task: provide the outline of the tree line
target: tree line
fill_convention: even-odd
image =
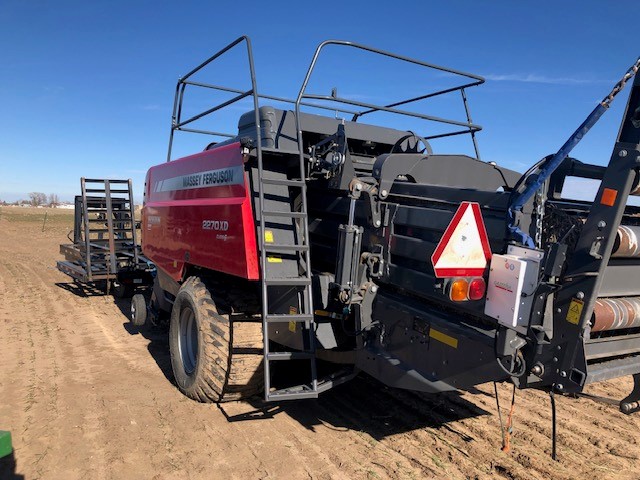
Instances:
[[[26,204],[37,207],[42,206],[57,207],[61,203],[57,194],[53,193],[48,195],[44,193],[40,192],[29,192],[29,200],[20,200],[12,203],[15,205],[22,205]],[[6,205],[9,203],[0,201],[0,204],[4,204]]]

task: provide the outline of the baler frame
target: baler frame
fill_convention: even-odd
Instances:
[[[630,262],[610,260],[617,229],[625,213],[627,197],[638,184],[640,81],[636,76],[623,124],[608,167],[582,166],[569,159],[550,177],[550,190],[544,185],[534,201],[519,198],[517,214],[507,220],[520,186],[530,190],[535,178],[522,175],[522,184],[513,179],[514,172],[480,162],[476,134],[482,128],[472,122],[465,91],[484,82],[480,77],[350,42],[330,40],[317,47],[295,100],[259,94],[250,39],[243,35],[179,79],[176,86],[167,161],[171,159],[175,131],[180,131],[217,136],[229,139],[211,148],[238,144],[251,179],[260,259],[266,400],[308,398],[352,376],[354,371],[321,381],[317,378],[314,332],[317,314],[312,305],[307,183],[318,172],[312,172],[316,149],[335,153],[339,167],[326,166],[326,181],[340,206],[326,213],[338,217],[347,202],[347,225],[340,225],[340,244],[353,246],[337,254],[336,284],[346,293],[349,281],[337,281],[338,276],[355,277],[359,259],[361,226],[355,224],[357,204],[365,213],[357,221],[389,244],[385,252],[363,252],[390,264],[392,238],[404,241],[395,231],[396,213],[407,216],[400,226],[435,231],[448,224],[459,201],[479,202],[493,223],[494,251],[509,253],[510,227],[537,230],[544,220],[544,203],[554,201],[567,173],[602,179],[600,189],[574,246],[568,247],[564,238],[538,253],[544,257],[526,325],[511,329],[489,317],[478,305],[466,306],[445,301],[446,282],[434,282],[430,271],[397,268],[395,277],[381,270],[369,278],[368,292],[374,296],[379,284],[386,288],[378,315],[388,314],[403,303],[404,286],[426,278],[426,285],[407,289],[419,299],[406,297],[406,316],[395,323],[413,331],[422,344],[439,337],[442,344],[459,345],[456,336],[496,356],[502,369],[483,364],[481,378],[499,380],[511,378],[520,388],[533,387],[578,394],[587,383],[623,375],[640,373],[640,336],[635,332],[616,340],[589,342],[589,325],[596,299],[606,283],[620,285],[633,277]],[[466,78],[464,84],[380,106],[341,97],[334,91],[328,96],[306,92],[321,52],[328,46],[347,47]],[[416,140],[415,149],[389,153],[377,154],[369,177],[351,170],[340,170],[345,164],[346,127],[373,112],[385,112],[457,127],[450,132],[422,137],[409,132]],[[469,134],[477,159],[457,155],[453,160],[481,171],[480,186],[467,184],[462,193],[458,184],[439,183],[448,167],[433,163],[420,170],[427,157],[418,150],[418,138],[429,148],[427,140]],[[240,44],[246,47],[251,87],[245,90],[195,81],[191,77]],[[260,98],[294,105],[295,131],[289,130],[288,148],[264,144]],[[401,376],[398,357],[386,356],[381,330],[379,342],[373,330],[366,355],[360,337],[357,351],[344,362],[387,380]],[[248,113],[242,126],[246,136],[193,128],[191,124],[251,96],[254,110]],[[393,384],[433,392],[470,382],[469,373],[441,366],[438,370],[406,375]],[[311,380],[308,384],[274,392],[270,388],[269,362],[298,359],[311,360]],[[460,91],[467,121],[457,121],[406,110],[414,102]],[[305,145],[302,106],[351,115],[351,122],[336,120],[335,133],[322,132],[322,141]],[[303,324],[304,346],[296,351],[269,352],[269,323]],[[232,98],[183,120],[184,91],[190,86],[234,94]],[[273,286],[299,291],[301,309],[280,314],[271,312],[268,291]],[[265,216],[289,220],[295,229],[290,243],[269,245]],[[299,205],[278,210],[267,206],[266,190],[278,187],[300,189]],[[277,272],[268,260],[271,252],[296,254],[299,268],[297,278],[280,274],[270,278],[268,271]],[[405,261],[425,256],[431,237],[420,244],[407,244]],[[295,174],[264,167],[275,158],[295,169]],[[557,168],[558,154],[538,163],[549,174]],[[507,370],[500,359],[521,360],[523,371]],[[442,355],[461,368],[466,366],[458,353],[443,351]],[[638,387],[620,406],[626,413],[638,398]],[[362,303],[360,315],[372,317],[371,297]],[[502,176],[504,191],[491,190],[497,176]],[[416,361],[418,349],[413,351],[402,368]],[[287,112],[271,113],[284,123]],[[417,214],[434,215],[418,222]],[[440,312],[427,311],[432,307],[444,306]],[[567,254],[573,255],[567,267],[564,261]],[[384,366],[371,365],[377,357]],[[505,213],[498,223],[495,217]]]
[[[247,36],[241,36],[180,78],[176,85],[167,158],[167,162],[171,161],[175,131],[181,131],[233,139],[236,134],[192,128],[187,126],[244,99],[251,95],[254,109],[256,139],[261,138],[259,99],[265,99],[294,105],[296,115],[297,151],[285,151],[265,148],[260,141],[245,145],[246,154],[253,148],[257,159],[258,189],[258,205],[256,214],[258,225],[258,242],[260,254],[264,352],[265,400],[315,398],[318,394],[352,378],[355,374],[352,368],[346,368],[341,373],[319,380],[316,365],[314,310],[312,301],[310,257],[306,183],[309,154],[304,151],[300,121],[301,106],[353,115],[352,122],[356,122],[360,117],[376,112],[386,112],[461,128],[449,132],[422,137],[426,140],[466,134],[470,135],[474,150],[479,158],[479,151],[475,135],[482,127],[472,123],[465,89],[485,83],[482,77],[347,41],[330,40],[319,45],[307,70],[303,84],[295,100],[258,93],[251,41]],[[329,45],[351,48],[469,79],[461,85],[394,102],[387,105],[377,105],[338,97],[335,89],[330,96],[305,93],[321,52]],[[225,54],[241,44],[245,44],[248,63],[251,88],[244,90],[194,81],[190,78]],[[463,122],[396,108],[416,102],[460,91],[467,121]],[[310,360],[311,378],[307,384],[272,391],[270,387],[271,378],[270,361],[297,360]],[[269,324],[289,322],[302,324],[305,332],[304,351],[269,352]],[[182,119],[184,97],[187,86],[211,89],[236,95],[235,96],[187,119]],[[282,185],[300,189],[301,202],[297,210],[289,212],[269,211],[265,206],[265,184]],[[300,243],[276,245],[270,245],[265,242],[267,217],[295,219],[300,231]],[[263,153],[298,157],[299,172],[297,179],[265,179]],[[301,289],[300,311],[272,315],[269,303],[269,287]],[[292,252],[299,256],[300,273],[298,278],[289,278],[279,275],[269,277],[269,253]],[[390,185],[398,173],[393,170],[385,175],[384,181]],[[360,107],[359,111],[350,110],[342,105]],[[331,106],[305,100],[330,102]]]

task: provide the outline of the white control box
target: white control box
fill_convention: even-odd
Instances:
[[[530,312],[533,302],[533,296],[537,287],[540,266],[543,256],[542,251],[513,246],[508,246],[508,255],[492,255],[485,307],[485,314],[497,320],[500,324],[512,328],[528,326]]]

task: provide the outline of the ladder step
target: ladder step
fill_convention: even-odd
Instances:
[[[311,359],[315,359],[315,354],[308,352],[273,352],[267,354],[267,359],[270,361],[285,361],[290,360]]]
[[[268,401],[289,400],[305,399],[309,399],[318,398],[318,392],[313,390],[309,385],[302,385],[302,386],[279,390],[271,391],[266,393],[266,398]]]
[[[270,323],[289,322],[291,321],[296,322],[300,322],[313,321],[314,316],[310,314],[269,314],[265,316],[266,323]]]
[[[309,250],[309,246],[296,244],[295,245],[275,244],[265,244],[264,247],[266,252],[305,252]]]
[[[311,280],[308,278],[265,278],[266,285],[271,286],[302,286],[311,285]]]
[[[106,189],[102,188],[103,189],[95,188],[86,188],[85,191],[87,193],[101,193],[105,194],[106,193]],[[128,194],[130,190],[120,189],[110,189],[110,194]],[[118,198],[115,200],[126,200],[123,198]]]
[[[92,244],[107,243],[111,240],[107,238],[102,238],[104,239],[90,239],[90,243]],[[131,238],[127,238],[121,239],[123,238],[119,239],[113,239],[114,242],[119,243],[132,243],[133,240]]]
[[[109,219],[105,218],[88,218],[89,223],[90,222],[98,222],[107,223]],[[112,219],[112,224],[115,224],[132,223],[132,219],[118,220]]]
[[[304,218],[307,214],[303,212],[293,212],[271,211],[264,211],[262,212],[265,217],[274,217],[297,218]]]
[[[95,179],[85,178],[84,181],[86,183],[100,183],[104,184],[104,183],[108,182],[111,184],[127,184],[129,180],[124,180],[104,179]]]
[[[263,178],[262,181],[263,184],[276,185],[288,186],[297,187],[301,187],[306,183],[300,180],[280,179],[267,179]]]

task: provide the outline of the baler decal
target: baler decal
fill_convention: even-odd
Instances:
[[[429,336],[434,339],[449,346],[454,348],[458,348],[458,339],[432,328],[429,331]]]
[[[163,192],[193,189],[226,185],[244,185],[244,170],[242,165],[219,169],[192,173],[161,180],[154,183],[153,192]]]

